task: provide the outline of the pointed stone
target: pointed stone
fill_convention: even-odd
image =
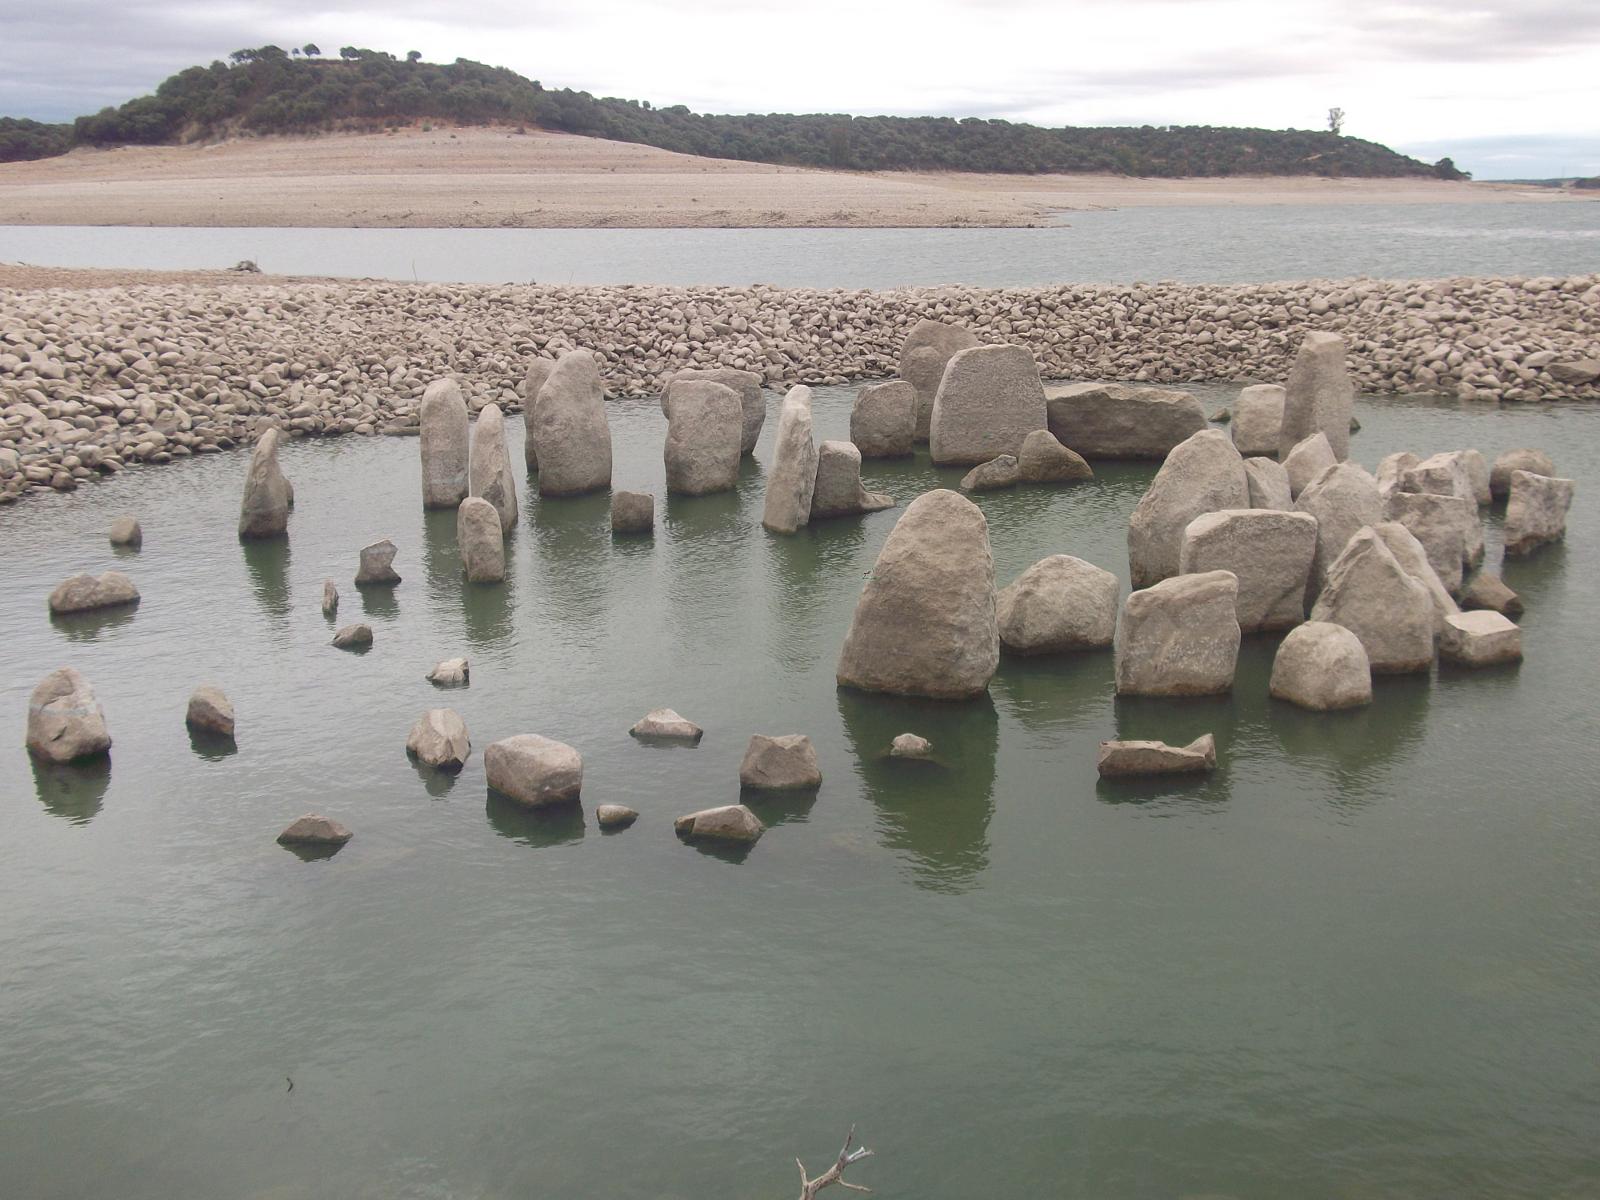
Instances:
[[[427,765],[445,771],[459,771],[470,755],[470,741],[467,728],[458,713],[446,707],[427,710],[414,724],[408,736],[406,746],[407,753]]]
[[[1210,511],[1249,508],[1248,479],[1240,455],[1224,432],[1205,428],[1173,449],[1131,515],[1127,537],[1132,584],[1136,588],[1145,588],[1178,573],[1183,533],[1193,518]]]
[[[678,836],[687,840],[702,840],[741,843],[752,843],[759,839],[766,828],[749,808],[741,804],[707,809],[677,818],[674,823],[674,830]]]
[[[292,505],[292,493],[278,463],[279,431],[274,427],[265,432],[255,446],[246,477],[238,531],[241,538],[260,539],[286,535],[289,509]]]
[[[769,468],[762,521],[764,527],[772,533],[793,534],[809,522],[816,480],[818,450],[812,436],[812,394],[809,387],[797,385],[786,395],[781,408],[772,464]]]
[[[1311,613],[1311,621],[1338,623],[1358,636],[1367,653],[1371,670],[1377,675],[1428,671],[1434,656],[1435,611],[1428,590],[1404,570],[1378,533],[1369,527],[1355,533],[1329,570],[1326,583]]]
[[[497,404],[488,403],[480,412],[472,434],[471,457],[469,476],[469,495],[483,499],[492,505],[499,517],[503,534],[509,534],[519,521],[517,492],[506,445],[503,413]]]

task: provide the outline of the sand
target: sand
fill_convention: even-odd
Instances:
[[[239,139],[208,145],[79,150],[56,159],[0,165],[0,224],[329,227],[1023,227],[1054,223],[1071,211],[1143,205],[1275,205],[1401,203],[1576,203],[1574,193],[1505,184],[1267,177],[1168,180],[1089,175],[988,175],[961,173],[840,172],[707,159],[594,138],[493,128],[412,129],[387,133]]]

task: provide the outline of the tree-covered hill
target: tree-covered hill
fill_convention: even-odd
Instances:
[[[235,52],[228,61],[190,68],[162,82],[155,93],[77,120],[71,128],[0,120],[0,161],[61,153],[72,146],[172,143],[236,133],[284,134],[397,125],[423,120],[471,124],[504,123],[599,137],[716,158],[846,169],[1002,172],[1106,172],[1142,176],[1315,175],[1371,177],[1430,176],[1461,178],[1447,159],[1432,167],[1374,143],[1320,131],[1204,127],[1042,127],[999,120],[821,114],[707,115],[566,89],[549,89],[514,72],[465,60],[441,65],[348,46],[329,59],[314,46],[285,50],[271,46]]]

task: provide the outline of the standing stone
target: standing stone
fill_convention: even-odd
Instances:
[[[137,587],[127,574],[113,570],[104,572],[98,577],[87,574],[79,574],[64,581],[53,590],[48,599],[49,610],[54,614],[63,615],[138,604],[141,598]]]
[[[1297,626],[1281,643],[1275,655],[1269,686],[1270,696],[1316,711],[1331,711],[1366,705],[1372,702],[1371,668],[1365,647],[1354,633],[1340,625],[1314,621]]]
[[[823,779],[811,739],[804,735],[769,736],[757,734],[751,737],[741,764],[739,776],[741,787],[758,790],[789,790],[818,788]]]
[[[1016,486],[1020,477],[1019,459],[1010,454],[1002,454],[992,460],[976,466],[963,477],[959,485],[962,491],[980,491],[999,490]]]
[[[741,410],[739,396],[728,386],[705,380],[677,379],[669,385],[662,399],[669,421],[663,452],[668,492],[693,496],[735,490],[741,457]]]
[[[519,518],[516,484],[511,468],[505,438],[503,413],[496,403],[488,403],[480,412],[472,436],[469,482],[469,495],[484,499],[496,509],[504,535],[509,533],[517,525]]]
[[[1173,449],[1130,516],[1128,541],[1132,586],[1142,589],[1178,573],[1183,531],[1195,517],[1210,511],[1249,508],[1249,483],[1240,455],[1224,432],[1205,428]]]
[[[1563,538],[1566,531],[1566,521],[1575,490],[1575,481],[1536,474],[1521,470],[1512,470],[1509,496],[1503,528],[1504,548],[1506,556],[1524,556],[1543,545]]]
[[[1207,772],[1216,767],[1216,750],[1214,736],[1208,732],[1184,747],[1172,746],[1160,741],[1142,740],[1109,740],[1100,742],[1097,758],[1098,773],[1103,778],[1117,778]]]
[[[331,619],[336,616],[339,603],[339,593],[334,581],[330,579],[325,579],[322,590],[321,609],[324,617]]]
[[[289,509],[292,505],[292,492],[278,464],[279,430],[274,427],[267,430],[256,444],[246,476],[238,533],[241,538],[273,538],[286,535]]]
[[[700,811],[677,818],[674,823],[675,834],[686,840],[701,840],[752,843],[759,839],[766,828],[750,809],[743,805],[730,805]]]
[[[668,392],[674,382],[707,381],[730,388],[740,401],[741,455],[747,455],[753,452],[764,424],[766,413],[766,400],[761,376],[753,372],[731,368],[691,369],[679,370],[668,383]],[[663,395],[663,412],[666,408],[666,391]]]
[[[1061,483],[1085,481],[1095,477],[1092,468],[1081,456],[1061,443],[1048,429],[1037,429],[1026,435],[1018,455],[1018,479],[1026,483]]]
[[[1394,492],[1401,490],[1401,483],[1405,474],[1420,464],[1422,460],[1414,453],[1403,451],[1390,454],[1381,459],[1376,475],[1376,482],[1381,496],[1385,499]]]
[[[902,381],[866,386],[860,390],[852,407],[850,422],[850,439],[857,447],[863,458],[886,458],[909,457],[914,453],[917,429],[917,394],[913,384]],[[931,397],[928,411],[931,419]]]
[[[461,717],[453,710],[445,708],[427,710],[411,728],[406,744],[408,754],[429,766],[446,771],[460,771],[470,754],[470,742],[467,729]]]
[[[73,668],[61,668],[46,676],[30,694],[25,746],[35,758],[48,763],[67,763],[95,758],[108,752],[112,744],[103,712],[87,679]]]
[[[1074,556],[1052,555],[1032,565],[996,596],[996,611],[1000,640],[1007,650],[1024,655],[1056,654],[1110,646],[1114,638],[1120,584],[1113,574]]]
[[[1464,575],[1463,567],[1480,561],[1483,553],[1483,535],[1476,502],[1471,499],[1452,495],[1396,491],[1387,498],[1384,511],[1386,519],[1404,525],[1424,546],[1430,563],[1448,591],[1454,594],[1459,591]]]
[[[530,364],[523,383],[523,401],[525,453],[526,470],[531,474],[538,470],[537,419],[540,392],[556,366],[556,360],[541,356],[535,358]]]
[[[468,408],[459,386],[454,379],[439,379],[428,385],[419,404],[423,499],[425,508],[454,508],[468,495],[469,436]]]
[[[1181,546],[1179,569],[1181,575],[1227,570],[1236,576],[1238,588],[1236,614],[1242,632],[1292,628],[1304,620],[1306,589],[1317,545],[1318,521],[1307,513],[1252,509],[1229,509],[1199,515],[1186,528]]]
[[[1175,447],[1207,426],[1205,414],[1198,400],[1188,392],[1109,383],[1083,383],[1052,387],[1047,395],[1047,419],[1049,431],[1062,443],[1088,459],[1162,460]]]
[[[1249,492],[1249,504],[1252,509],[1263,509],[1283,511],[1293,511],[1294,501],[1286,469],[1274,459],[1265,457],[1253,457],[1244,460]]]
[[[1296,443],[1319,430],[1326,435],[1336,460],[1341,462],[1348,458],[1354,390],[1346,369],[1346,346],[1343,337],[1332,333],[1312,331],[1305,334],[1287,381],[1284,414],[1279,441],[1280,456],[1286,456]]]
[[[1490,468],[1482,453],[1474,448],[1453,452],[1458,456],[1472,486],[1474,501],[1481,506],[1488,506],[1492,500],[1490,484]]]
[[[918,321],[907,338],[901,352],[898,371],[900,379],[913,386],[915,399],[915,439],[919,442],[928,442],[935,398],[950,359],[958,352],[979,346],[979,339],[965,328],[925,319]]]
[[[1236,617],[1238,584],[1231,572],[1214,571],[1167,579],[1148,588],[1132,592],[1124,602],[1114,637],[1116,693],[1175,696],[1221,694],[1232,688],[1242,634]]]
[[[812,436],[812,395],[809,387],[797,384],[785,397],[780,413],[772,464],[769,469],[762,522],[765,528],[774,533],[792,534],[809,521],[816,479],[818,452]]]
[[[1428,671],[1433,659],[1435,618],[1433,603],[1426,588],[1404,570],[1375,529],[1365,528],[1355,534],[1332,565],[1310,618],[1313,622],[1330,622],[1347,628],[1362,641],[1373,673],[1392,674]]]
[[[391,566],[398,550],[391,540],[385,539],[361,548],[358,570],[354,581],[356,586],[387,586],[399,584],[402,578]]]
[[[654,517],[654,497],[648,494],[625,491],[613,492],[611,507],[611,525],[613,534],[631,535],[653,533]]]
[[[1542,450],[1528,448],[1508,450],[1497,457],[1491,470],[1490,479],[1490,488],[1493,499],[1507,498],[1510,492],[1512,472],[1519,470],[1542,476],[1555,477],[1556,471],[1552,458]]]
[[[1047,427],[1046,404],[1037,366],[1029,350],[1020,346],[980,346],[961,351],[950,359],[934,400],[929,437],[931,459],[935,465],[973,465],[986,462],[1001,454],[1017,455],[1028,432]]]
[[[1234,405],[1231,424],[1231,435],[1240,454],[1246,456],[1274,456],[1279,453],[1280,432],[1282,426],[1286,392],[1282,386],[1271,384],[1243,387]]]
[[[188,702],[186,713],[186,726],[191,729],[231,739],[235,733],[235,712],[231,702],[219,687],[204,684],[193,692]]]
[[[1296,509],[1316,517],[1318,524],[1317,550],[1312,572],[1312,592],[1320,590],[1329,570],[1352,536],[1363,527],[1375,525],[1383,520],[1383,503],[1372,477],[1356,464],[1340,463],[1329,467],[1314,479],[1297,499]]]
[[[1444,618],[1461,610],[1430,563],[1425,548],[1405,525],[1395,522],[1383,522],[1373,528],[1405,572],[1427,590],[1434,607],[1436,636],[1442,629]]]
[[[941,489],[925,493],[910,504],[886,539],[859,600],[837,666],[837,683],[863,690],[942,699],[966,699],[984,693],[998,665],[999,649],[992,556],[985,518],[978,507],[957,492]]]
[[[109,539],[111,545],[132,549],[139,549],[142,545],[142,529],[138,521],[132,517],[122,517],[114,521],[109,532]]]
[[[612,475],[612,445],[605,404],[605,388],[593,355],[586,350],[574,350],[562,355],[540,391],[536,418],[541,496],[577,495],[609,488]]]
[[[809,519],[854,515],[883,510],[894,506],[895,501],[889,495],[867,492],[861,482],[861,453],[852,442],[830,440],[822,443],[818,453],[815,484]]]
[[[458,509],[456,531],[458,550],[467,581],[473,583],[497,583],[505,580],[506,570],[505,538],[499,516],[493,505],[481,497],[472,496],[464,499]]]
[[[1443,659],[1463,666],[1480,667],[1522,661],[1521,631],[1518,626],[1499,613],[1479,610],[1453,615],[1446,619],[1440,642],[1440,652]]]
[[[1337,462],[1325,434],[1319,431],[1295,444],[1284,459],[1283,464],[1288,475],[1291,495],[1297,498],[1313,479]]]
[[[489,787],[528,808],[576,801],[580,798],[583,770],[581,755],[569,745],[535,734],[523,734],[491,743],[484,751],[484,765]]]

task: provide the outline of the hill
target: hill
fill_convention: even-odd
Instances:
[[[315,45],[287,51],[269,46],[234,52],[229,61],[188,68],[164,81],[154,93],[76,120],[63,144],[63,127],[21,121],[8,146],[0,127],[0,161],[51,156],[73,146],[163,145],[244,132],[267,134],[371,129],[423,122],[521,125],[644,145],[685,154],[762,163],[870,171],[901,170],[1001,173],[1107,173],[1167,178],[1247,175],[1464,178],[1446,159],[1432,167],[1373,143],[1326,132],[1205,127],[1043,127],[1000,120],[822,114],[709,115],[565,89],[549,89],[510,70],[462,60],[440,65],[347,46],[336,59],[323,57]]]

